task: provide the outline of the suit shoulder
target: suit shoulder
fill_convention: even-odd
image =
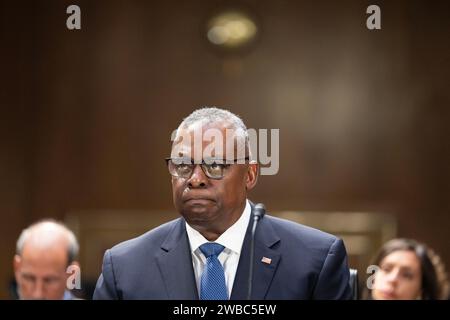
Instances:
[[[181,223],[180,218],[179,218],[163,224],[137,237],[120,243],[111,248],[110,251],[111,255],[116,257],[138,255],[142,254],[145,252],[153,251],[158,248],[159,248],[173,228],[179,223]]]
[[[313,243],[316,245],[321,244],[327,247],[331,246],[338,238],[335,236],[326,232],[295,222],[280,218],[268,215],[263,218],[269,220],[273,227],[277,232],[281,236],[294,241],[299,240],[305,243]]]

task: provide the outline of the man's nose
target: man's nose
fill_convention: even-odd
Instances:
[[[40,280],[36,281],[35,285],[31,294],[31,298],[34,299],[44,299],[44,285],[43,281],[38,281]]]
[[[196,164],[193,169],[192,175],[191,176],[188,181],[188,186],[191,188],[203,188],[207,187],[208,179],[203,171],[200,164]]]

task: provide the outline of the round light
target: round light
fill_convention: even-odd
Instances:
[[[257,33],[257,28],[255,22],[248,16],[241,12],[232,11],[219,14],[214,17],[208,22],[207,33],[207,38],[212,44],[232,48],[242,46],[254,39]]]

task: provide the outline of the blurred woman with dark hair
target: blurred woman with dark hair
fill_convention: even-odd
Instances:
[[[378,300],[413,300],[417,299],[424,300],[449,299],[449,286],[445,269],[440,257],[432,250],[423,244],[411,239],[393,239],[384,244],[375,258],[373,264],[379,267],[373,277],[372,291],[367,288],[364,293],[364,298]]]

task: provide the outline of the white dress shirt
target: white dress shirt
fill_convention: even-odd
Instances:
[[[230,298],[235,277],[238,265],[242,247],[247,228],[250,220],[251,212],[251,207],[248,200],[246,200],[246,206],[240,218],[220,236],[214,242],[219,244],[225,247],[223,251],[219,254],[218,258],[224,269],[225,277],[225,281],[229,298]],[[206,258],[201,251],[199,247],[209,241],[205,238],[196,230],[186,223],[186,229],[190,245],[194,271],[198,292],[200,297],[200,288],[201,276],[206,263]]]

